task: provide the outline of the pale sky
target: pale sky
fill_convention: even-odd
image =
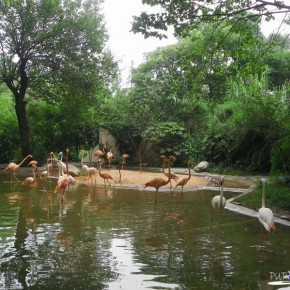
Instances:
[[[144,54],[155,50],[159,47],[161,47],[176,43],[178,41],[171,34],[168,39],[161,40],[154,38],[150,38],[144,39],[143,35],[130,32],[131,28],[132,17],[140,15],[142,11],[153,11],[151,7],[149,6],[142,5],[142,0],[105,0],[103,6],[103,12],[105,16],[107,29],[110,37],[108,42],[108,46],[115,56],[115,57],[119,62],[119,66],[122,72],[123,82],[126,83],[129,76],[132,60],[133,62],[133,67],[136,67],[144,61]]]
[[[142,11],[153,12],[157,12],[157,8],[148,6],[142,4],[142,0],[105,0],[103,6],[103,12],[105,16],[107,29],[110,37],[108,43],[108,45],[115,57],[119,62],[119,66],[121,70],[123,79],[123,84],[128,85],[128,79],[132,62],[133,62],[133,67],[136,67],[144,61],[144,54],[155,50],[159,47],[163,47],[172,44],[177,43],[177,41],[173,36],[172,30],[168,35],[169,38],[160,40],[152,37],[144,39],[143,35],[130,32],[132,19],[133,16],[139,16]],[[276,16],[277,20],[275,20],[263,25],[263,30],[266,35],[275,30],[281,22],[281,16]],[[285,28],[280,30],[280,33],[286,33]],[[289,26],[286,27],[289,33]]]

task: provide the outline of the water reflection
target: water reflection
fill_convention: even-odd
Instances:
[[[108,284],[109,289],[133,289],[146,289],[150,288],[159,289],[175,289],[180,285],[174,284],[164,283],[155,281],[153,280],[163,276],[159,275],[142,274],[142,268],[146,268],[147,265],[142,263],[138,262],[138,257],[134,256],[134,250],[131,239],[128,237],[124,238],[113,238],[111,241],[111,246],[110,250],[112,255],[112,260],[111,264],[112,270],[116,273],[118,278]]]
[[[279,289],[267,283],[271,282],[270,273],[288,271],[290,248],[288,244],[290,236],[289,229],[278,224],[276,230],[271,233],[270,241],[261,241],[261,227],[256,218],[246,217],[224,209],[220,232],[217,223],[211,225],[210,206],[211,198],[217,193],[208,191],[189,192],[173,197],[167,192],[159,192],[157,205],[154,201],[154,192],[100,187],[89,187],[82,185],[69,189],[62,204],[59,195],[53,193],[55,182],[47,183],[44,191],[42,182],[28,194],[26,189],[18,183],[12,184],[0,180],[0,211],[1,215],[0,230],[0,289],[52,289],[179,289]],[[226,193],[228,198],[231,193]]]

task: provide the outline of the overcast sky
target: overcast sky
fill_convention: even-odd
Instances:
[[[131,27],[132,17],[138,15],[143,11],[156,11],[155,7],[146,6],[142,4],[142,0],[105,0],[103,6],[103,12],[105,16],[107,29],[110,37],[108,43],[109,47],[119,62],[119,66],[122,72],[123,79],[123,83],[126,84],[128,79],[132,61],[135,68],[144,61],[144,53],[156,50],[156,48],[165,46],[176,43],[178,41],[173,37],[172,33],[168,35],[170,38],[161,40],[152,37],[146,39],[140,34],[135,34],[130,31]],[[277,20],[269,23],[265,25],[263,31],[267,35],[275,29],[277,28],[281,21],[281,17],[276,16]],[[285,29],[280,31],[281,32],[286,33]],[[289,26],[287,28],[289,32]]]
[[[119,67],[122,71],[124,82],[126,82],[130,71],[131,63],[133,60],[133,66],[136,67],[144,61],[143,55],[148,52],[153,51],[157,48],[169,45],[177,42],[175,38],[171,35],[168,39],[161,40],[153,38],[149,38],[145,39],[141,34],[135,34],[130,32],[132,19],[133,16],[138,16],[143,11],[153,11],[151,7],[142,5],[142,0],[105,0],[103,7],[103,12],[105,16],[107,29],[110,37],[108,43],[110,49],[115,55],[116,59],[120,61]]]

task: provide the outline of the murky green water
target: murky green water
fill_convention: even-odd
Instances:
[[[225,210],[223,214],[221,232],[219,236],[217,218],[211,228],[210,201],[216,192],[197,191],[171,197],[169,193],[159,192],[157,205],[154,201],[154,192],[99,187],[90,192],[87,186],[81,185],[68,192],[62,205],[59,196],[53,193],[55,182],[47,183],[45,192],[41,183],[28,194],[28,190],[19,183],[10,184],[10,176],[0,176],[0,289],[124,289],[128,290],[151,289],[280,289],[267,285],[269,281],[278,279],[272,276],[290,270],[290,231],[288,227],[277,224],[276,229],[270,236],[270,241],[261,241],[262,229],[257,219],[248,217]],[[227,198],[233,195],[225,192]]]

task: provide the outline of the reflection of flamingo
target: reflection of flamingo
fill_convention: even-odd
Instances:
[[[37,181],[35,173],[36,170],[37,172],[37,167],[34,165],[31,166],[32,169],[33,177],[29,177],[25,178],[23,182],[22,181],[22,185],[24,185],[30,188],[31,188],[36,186],[37,185]],[[29,193],[30,191],[30,190],[29,188]]]
[[[226,202],[226,200],[224,196],[223,195],[223,190],[224,176],[221,176],[220,181],[220,194],[213,197],[212,200],[211,205],[212,203],[212,219],[213,221],[213,216],[215,209],[218,209],[219,211],[219,227],[220,229],[220,224],[221,220],[222,212],[225,206]]]
[[[162,166],[164,175],[167,177],[169,176],[169,173],[166,173],[165,170],[164,166],[165,164],[166,157],[167,156],[163,155],[161,157],[162,162],[163,160]],[[170,185],[172,189],[172,186],[171,179],[174,179],[176,183],[177,179],[178,181],[178,176],[173,172],[171,172],[170,175]]]
[[[14,177],[14,178],[19,181],[16,177],[15,175],[15,171],[27,160],[25,159],[32,158],[32,155],[27,155],[19,164],[13,163],[15,162],[10,162],[6,168],[5,167],[4,171],[10,171],[11,173],[11,182],[12,180],[12,173]]]
[[[107,152],[107,157],[109,164],[109,171],[110,169],[110,165],[111,161],[114,156],[113,151],[112,153],[112,149],[111,148],[109,152]]]
[[[181,193],[183,193],[183,189],[184,187],[190,179],[191,177],[191,170],[190,172],[191,166],[191,162],[188,162],[188,169],[189,171],[188,176],[183,176],[178,179],[175,187],[172,193],[173,194],[175,190],[178,187],[176,186],[181,186],[182,188]]]
[[[101,172],[101,171],[103,160],[101,159],[98,160],[99,164],[99,175],[102,179],[103,178],[105,186],[106,186],[106,179],[109,184],[110,187],[111,185],[109,180],[111,180],[109,179],[113,180],[112,176],[109,174],[105,172]]]
[[[271,209],[265,207],[265,188],[266,178],[261,178],[262,186],[263,184],[262,195],[262,207],[259,209],[258,214],[258,219],[260,222],[269,233],[271,231],[271,229],[275,229],[273,213]]]
[[[124,164],[126,164],[126,159],[129,158],[129,155],[125,153],[126,154],[122,154],[122,171],[124,168]]]
[[[143,190],[147,187],[154,187],[156,190],[155,199],[155,203],[157,202],[157,198],[158,192],[160,187],[163,186],[167,185],[170,181],[171,177],[170,165],[170,161],[173,161],[174,159],[174,157],[172,156],[169,157],[168,167],[169,171],[168,178],[169,179],[165,180],[162,178],[157,177],[152,179],[146,183],[145,184]]]

